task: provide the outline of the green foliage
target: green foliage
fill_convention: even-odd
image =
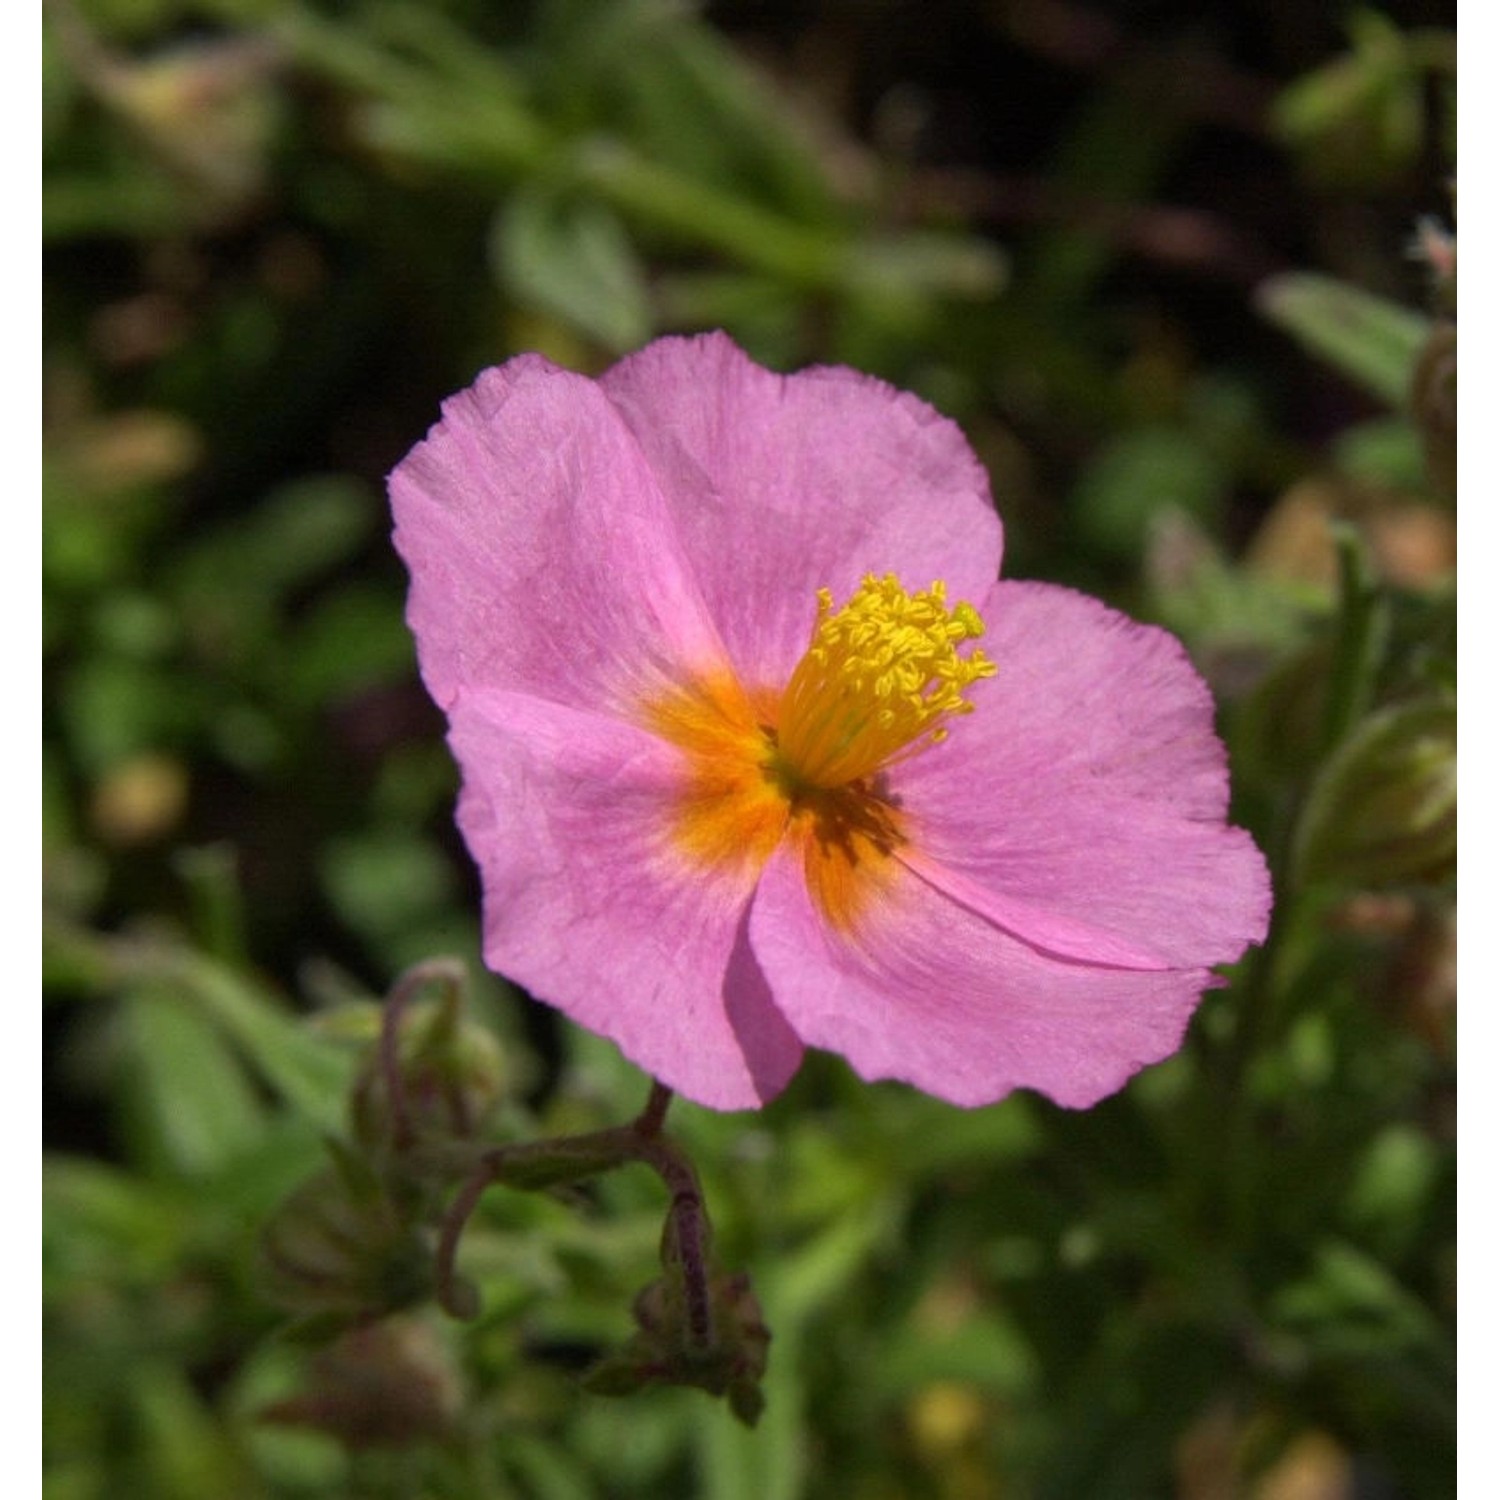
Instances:
[[[1282,93],[1273,112],[1273,124],[1288,143],[1303,153],[1309,171],[1317,177],[1358,186],[1408,170],[1421,152],[1425,133],[1425,91],[1429,74],[1452,85],[1457,65],[1455,37],[1437,29],[1404,32],[1388,17],[1373,9],[1354,9],[1348,20],[1350,51],[1299,79]]]
[[[1405,406],[1409,397],[1414,361],[1430,330],[1430,321],[1406,308],[1330,278],[1312,273],[1287,273],[1263,284],[1258,297],[1263,312],[1305,345],[1382,400],[1399,409]]]
[[[1453,523],[1456,249],[1445,231],[1421,226],[1427,288],[1402,279],[1412,202],[1443,207],[1454,39],[1357,12],[1343,53],[1280,55],[1269,119],[1205,30],[1049,33],[1057,8],[952,7],[1009,73],[950,108],[961,70],[907,75],[942,38],[874,45],[910,8],[813,5],[795,28],[739,7],[734,35],[671,0],[357,0],[54,0],[43,12],[46,312],[44,785],[49,1137],[44,1186],[45,1452],[47,1497],[738,1497],[1271,1496],[1313,1472],[1363,1473],[1405,1500],[1451,1494],[1453,1470]],[[462,1325],[438,1310],[433,1236],[454,1190],[488,1147],[612,1131],[638,1112],[646,1084],[605,1042],[552,1022],[478,965],[476,886],[451,828],[455,776],[414,664],[381,479],[475,369],[529,347],[588,371],[663,331],[720,326],[773,366],[847,361],[923,394],[962,423],[989,467],[1006,526],[1006,573],[1078,583],[1178,632],[1219,696],[1239,819],[1270,855],[1279,898],[1274,936],[1203,1003],[1181,1054],[1083,1116],[1023,1095],[967,1113],[813,1058],[783,1098],[754,1118],[674,1106],[670,1133],[694,1161],[714,1223],[715,1297],[739,1340],[693,1366],[705,1391],[638,1377],[682,1346],[682,1305],[652,1172],[515,1153],[480,1198],[456,1254],[480,1316]],[[390,1082],[370,1061],[391,976],[434,953],[455,953],[472,978],[475,1033],[420,1019],[400,1052],[428,1177],[389,1176]],[[1307,235],[1289,250],[1264,180],[1215,197],[1226,135],[1263,154],[1267,125],[1288,151],[1274,180]],[[707,1389],[751,1407],[761,1314],[772,1335],[754,1432]],[[594,1379],[643,1387],[619,1402],[583,1390]],[[1321,265],[1255,282],[1315,246]]]

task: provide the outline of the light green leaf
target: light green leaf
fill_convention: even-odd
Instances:
[[[599,202],[565,198],[546,190],[523,189],[512,198],[496,221],[491,252],[499,279],[520,302],[557,317],[610,349],[623,352],[644,343],[652,331],[652,316],[644,272],[625,229],[613,212]]]
[[[177,977],[203,1009],[237,1044],[271,1087],[310,1123],[325,1131],[336,1132],[344,1125],[345,1100],[354,1065],[349,1054],[314,1037],[297,1019],[280,1008],[271,997],[227,968],[188,954],[175,969]]]
[[[247,1077],[216,1026],[168,988],[154,984],[142,987],[129,998],[126,1015],[131,1047],[130,1080],[135,1122],[143,1134],[141,1148],[176,1174],[189,1177],[212,1176],[256,1144],[264,1127],[264,1112]]]
[[[1431,331],[1431,321],[1421,314],[1356,287],[1317,273],[1291,272],[1269,279],[1257,288],[1256,301],[1262,314],[1294,337],[1299,343],[1374,395],[1399,409],[1406,405],[1415,359]]]
[[[1132,560],[1142,554],[1155,523],[1166,513],[1175,512],[1202,524],[1216,519],[1227,483],[1222,464],[1202,441],[1188,430],[1161,425],[1128,430],[1109,444],[1086,469],[1071,497],[1080,531],[1092,545],[1111,556]]]

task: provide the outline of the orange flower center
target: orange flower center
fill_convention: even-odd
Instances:
[[[802,846],[809,888],[831,924],[846,931],[895,875],[891,857],[906,837],[900,813],[880,795],[879,773],[944,741],[950,719],[973,711],[963,690],[997,670],[979,649],[960,657],[958,646],[983,634],[983,621],[969,604],[947,607],[943,583],[910,594],[890,575],[868,575],[844,607],[834,611],[829,590],[821,589],[809,646],[782,692],[748,691],[729,673],[717,674],[649,705],[647,719],[653,730],[683,751],[689,772],[673,820],[672,845],[699,870],[755,876],[785,837]]]

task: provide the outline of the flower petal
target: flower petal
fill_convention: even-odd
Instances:
[[[1214,732],[1212,697],[1177,641],[1070,590],[1032,583],[1002,583],[986,600],[987,648],[999,671],[969,691],[976,710],[954,726],[950,740],[892,773],[890,794],[902,809],[916,851],[938,886],[951,871],[950,895],[980,910],[955,887],[965,880],[1008,903],[1013,920],[999,922],[1040,949],[1079,959],[1095,955],[1059,937],[1058,923],[1079,923],[1177,967],[1198,969],[1233,960],[1265,935],[1271,898],[1265,863],[1247,834],[1222,822],[1229,796],[1224,751]],[[1047,915],[1047,921],[1028,922],[1027,907]]]
[[[1064,1106],[1085,1107],[1116,1090],[1138,1069],[1175,1051],[1199,995],[1215,980],[1207,970],[1136,971],[1063,961],[1040,952],[947,897],[898,863],[877,907],[865,913],[855,934],[836,934],[814,905],[798,851],[789,840],[765,868],[751,911],[750,943],[783,1012],[804,1042],[842,1054],[864,1079],[895,1078],[961,1106],[993,1103],[1018,1087],[1037,1089]]]
[[[785,1016],[806,1043],[842,1052],[864,1077],[896,1077],[961,1105],[990,1102],[1016,1087],[1035,1087],[1064,1105],[1085,1106],[1117,1088],[1140,1067],[1173,1052],[1202,991],[1216,982],[1209,966],[1233,959],[1265,933],[1270,896],[1264,862],[1246,835],[1222,823],[1228,796],[1223,751],[1213,731],[1211,697],[1176,641],[1067,590],[1032,584],[999,584],[983,603],[997,675],[970,690],[976,711],[954,724],[950,739],[893,769],[884,792],[896,809],[903,840],[872,879],[852,924],[834,921],[809,887],[807,867],[789,843],[766,867],[751,912],[750,940]]]
[[[983,885],[909,847],[902,847],[893,857],[945,897],[1052,957],[1105,967],[1157,972],[1177,966],[1142,944],[1131,942],[1096,925]]]
[[[723,651],[676,541],[671,514],[635,438],[594,381],[557,368],[538,356],[523,356],[481,374],[473,386],[444,403],[442,419],[390,476],[396,544],[411,572],[408,618],[417,639],[424,680],[444,708],[467,686],[524,690],[555,701],[626,714],[650,687],[723,662]]]
[[[722,333],[690,339],[661,339],[607,371],[600,383],[638,438],[673,511],[678,536],[735,666],[749,687],[782,686],[807,647],[818,587],[827,586],[841,604],[866,574],[894,572],[911,588],[944,578],[951,600],[978,598],[993,582],[1000,566],[1001,530],[983,471],[958,428],[919,399],[847,368],[816,367],[785,378],[757,366]]]
[[[464,692],[451,707],[451,744],[465,775],[457,820],[483,876],[486,962],[588,1028],[614,1040],[631,1060],[665,1084],[706,1106],[721,1109],[754,1108],[778,1093],[795,1071],[803,1049],[777,1008],[746,941],[744,925],[755,872],[734,864],[710,872],[680,858],[671,841],[671,809],[682,775],[680,756],[648,733],[617,721],[512,692]]]

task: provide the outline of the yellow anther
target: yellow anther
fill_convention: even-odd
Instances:
[[[780,775],[811,788],[832,789],[850,784],[947,738],[946,718],[973,711],[962,692],[976,680],[995,674],[995,665],[978,649],[959,657],[958,644],[983,635],[983,621],[971,605],[962,602],[949,610],[941,580],[925,591],[909,594],[891,573],[881,578],[868,574],[847,604],[835,611],[830,590],[821,588],[810,643],[783,693],[774,766]]]

